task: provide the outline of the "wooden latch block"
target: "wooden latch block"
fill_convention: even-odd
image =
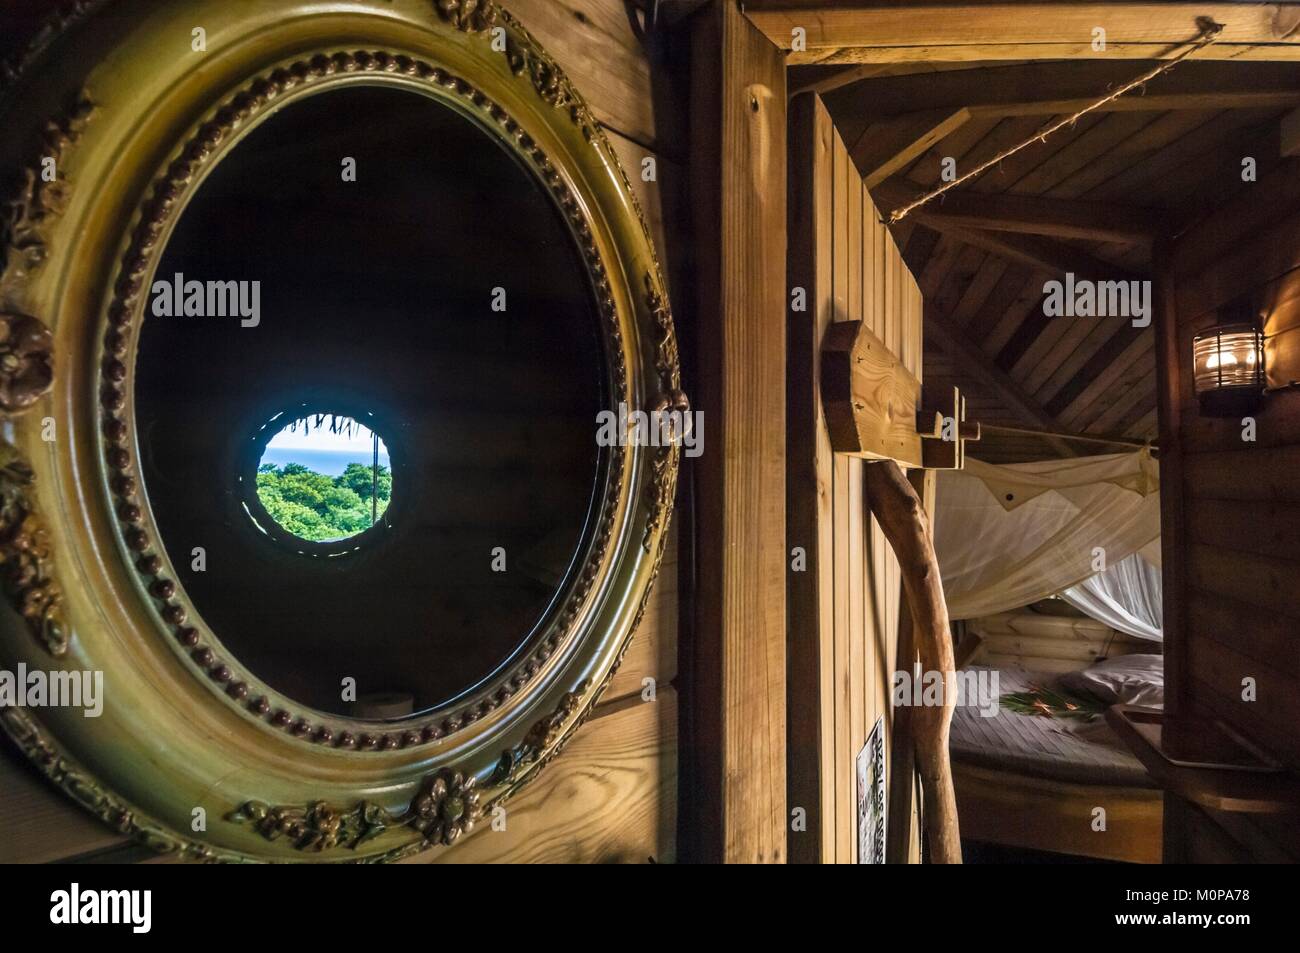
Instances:
[[[925,389],[922,400],[923,412],[918,415],[918,429],[924,427],[929,431],[938,422],[938,433],[931,435],[928,431],[923,443],[922,466],[927,469],[963,469],[967,442],[980,440],[981,428],[979,422],[967,422],[966,401],[958,388],[954,387],[949,390],[941,388]]]
[[[964,462],[964,440],[979,439],[979,425],[965,423],[965,402],[957,390],[935,402],[922,402],[920,382],[862,321],[832,322],[823,337],[819,386],[832,449],[840,453],[873,460],[894,460],[903,466],[942,469],[960,468]]]

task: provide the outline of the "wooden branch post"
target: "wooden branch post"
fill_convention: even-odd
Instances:
[[[913,813],[915,801],[916,769],[914,731],[911,705],[902,705],[894,710],[891,737],[886,833],[886,864],[907,864],[913,861]],[[908,601],[905,597],[900,603],[897,635],[896,670],[913,673],[916,659],[914,626]]]
[[[912,675],[912,657],[918,657],[923,674],[939,673],[945,681],[941,705],[902,710],[895,725],[896,756],[891,796],[904,793],[912,781],[908,753],[913,747],[924,793],[924,823],[935,863],[961,863],[957,812],[948,750],[949,728],[955,700],[955,666],[945,600],[926,507],[900,466],[929,470],[963,468],[966,442],[980,439],[980,426],[966,421],[965,400],[957,389],[927,394],[886,345],[861,322],[832,323],[822,341],[819,384],[829,440],[833,451],[870,461],[865,470],[869,505],[899,561],[906,602],[903,620],[910,616],[911,632],[901,632],[896,666]],[[895,833],[893,856],[898,858],[902,843]],[[897,826],[901,811],[891,815]]]
[[[865,468],[871,510],[899,559],[904,590],[913,623],[915,645],[923,672],[941,673],[945,681],[941,706],[921,706],[910,713],[917,767],[922,778],[926,826],[933,863],[961,863],[961,851],[957,811],[948,747],[950,723],[955,701],[954,661],[945,598],[925,507],[899,466],[894,461],[881,461]]]

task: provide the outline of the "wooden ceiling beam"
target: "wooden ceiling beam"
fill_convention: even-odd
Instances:
[[[1075,102],[1092,100],[1125,83],[1155,65],[1155,61],[1137,62],[1099,58],[1101,54],[1063,62],[1036,62],[977,67],[959,71],[945,70],[927,75],[895,75],[882,73],[834,91],[828,98],[828,108],[834,113],[880,117],[933,109],[972,106],[987,107],[993,113],[1005,112],[1033,115],[1049,114]],[[1276,101],[1266,97],[1300,91],[1300,76],[1291,63],[1253,63],[1247,70],[1234,63],[1202,62],[1194,57],[1118,99],[1109,109],[1177,108],[1199,99],[1208,108],[1263,99],[1270,105]]]
[[[1196,54],[1200,60],[1300,60],[1300,10],[1292,3],[1076,2],[1069,0],[970,0],[964,2],[905,4],[886,0],[746,0],[745,14],[775,45],[789,52],[789,64],[890,62],[932,60],[945,61],[1070,59],[1080,57],[1163,59],[1176,55],[1199,31],[1198,18],[1208,17],[1225,26],[1218,41]],[[1105,52],[1093,50],[1093,30],[1105,28]],[[793,51],[798,36],[802,49]]]
[[[789,95],[792,97],[805,92],[813,92],[825,95],[841,88],[866,79],[927,76],[952,71],[961,71],[970,76],[982,68],[979,64],[967,62],[950,63],[938,62],[862,64],[839,67],[826,66],[794,67],[789,76]]]
[[[1078,113],[1093,105],[1106,90],[1099,86],[1095,95],[1086,98],[986,103],[957,107],[943,106],[883,117],[860,111],[852,102],[838,101],[827,102],[832,114],[845,117],[842,125],[850,135],[860,129],[856,151],[878,154],[890,145],[909,162],[971,120],[999,120],[1018,117],[1043,117],[1045,126],[1047,118]],[[1237,110],[1283,109],[1300,105],[1300,88],[1296,89],[1209,93],[1194,92],[1144,95],[1136,92],[1102,104],[1091,111],[1096,113]],[[1291,146],[1300,151],[1300,120],[1292,120]],[[970,95],[986,98],[978,85],[972,85]],[[904,148],[923,145],[920,151],[904,152]]]
[[[837,48],[788,54],[789,65],[848,66],[870,64],[911,63],[934,57],[941,61],[980,63],[1008,60],[1021,61],[1036,59],[1050,61],[1105,55],[1117,60],[1134,61],[1168,58],[1167,52],[1171,47],[1165,44],[1108,44],[1106,53],[1092,51],[1086,41],[1060,45],[1042,44],[1034,56],[1034,46],[996,43],[978,44],[958,48],[945,46],[929,52],[925,47],[877,48]],[[1197,56],[1203,61],[1231,61],[1237,63],[1295,62],[1300,59],[1300,46],[1291,43],[1272,45],[1241,45],[1222,47],[1216,44]]]
[[[1181,109],[1208,110],[1243,109],[1280,109],[1300,104],[1300,90],[1276,90],[1259,89],[1236,92],[1185,92],[1145,95],[1135,91],[1096,107],[1095,112],[1162,112]],[[1005,118],[1015,116],[1054,116],[1077,113],[1092,105],[1106,90],[1099,90],[1097,94],[1086,98],[1067,99],[982,105],[968,107],[973,118]]]
[[[958,376],[992,392],[1003,406],[1031,427],[1060,432],[1061,424],[1049,414],[948,317],[932,306],[927,305],[924,314],[924,331],[926,339],[937,345],[948,355]],[[1076,456],[1075,452],[1066,441],[1056,437],[1045,437],[1046,442],[1062,456]]]
[[[798,85],[790,90],[791,97],[804,93],[824,94],[861,80],[878,76],[891,67],[887,64],[863,64],[865,65],[850,66],[838,69],[831,73]]]
[[[1011,234],[953,225],[943,225],[927,222],[926,224],[948,236],[1009,260],[1047,271],[1059,277],[1071,274],[1078,278],[1100,281],[1129,281],[1146,279],[1147,275],[1101,259],[1075,246],[1035,236]]]
[[[1159,209],[1005,193],[989,194],[953,190],[910,213],[908,217],[937,229],[953,226],[1045,236],[1060,239],[1130,242],[1148,244],[1166,229],[1164,212]],[[872,196],[883,214],[903,206],[926,191],[903,179],[891,177],[873,189]]]
[[[850,150],[855,164],[861,173],[864,186],[869,189],[905,168],[952,132],[964,125],[970,119],[970,112],[963,107],[956,110],[942,109],[913,114],[871,126],[864,131]]]
[[[847,143],[857,144],[868,128],[904,130],[918,126],[923,133],[925,120],[967,108],[970,120],[986,123],[1012,118],[1029,121],[1078,112],[1109,91],[1131,80],[1151,63],[1086,59],[1072,62],[1040,62],[953,71],[944,70],[925,75],[881,75],[846,85],[826,95],[826,103]],[[1138,89],[1098,107],[1097,112],[1130,112],[1261,108],[1279,110],[1300,104],[1300,72],[1290,63],[1258,63],[1245,70],[1236,64],[1188,61]]]

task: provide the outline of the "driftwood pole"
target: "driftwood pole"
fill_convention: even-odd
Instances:
[[[897,706],[893,713],[890,753],[889,786],[887,795],[886,864],[906,864],[911,862],[914,801],[917,787],[914,730],[912,723],[912,706]],[[913,671],[916,658],[914,628],[908,599],[903,598],[899,610],[896,658],[895,666],[897,670]]]
[[[927,514],[922,502],[896,462],[883,460],[865,466],[870,507],[899,560],[904,590],[914,625],[915,646],[924,673],[942,673],[944,684],[941,706],[919,706],[910,713],[918,768],[922,779],[924,795],[924,819],[933,863],[961,863],[961,851],[957,812],[949,755],[949,729],[955,701],[954,660],[947,611]],[[899,659],[898,664],[910,664],[910,660]]]

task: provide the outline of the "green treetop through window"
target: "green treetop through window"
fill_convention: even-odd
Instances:
[[[285,531],[300,539],[316,542],[330,542],[350,538],[372,527],[384,514],[391,498],[392,482],[387,450],[376,434],[350,418],[325,416],[297,420],[285,427],[268,444],[257,473],[257,497],[269,516]]]

